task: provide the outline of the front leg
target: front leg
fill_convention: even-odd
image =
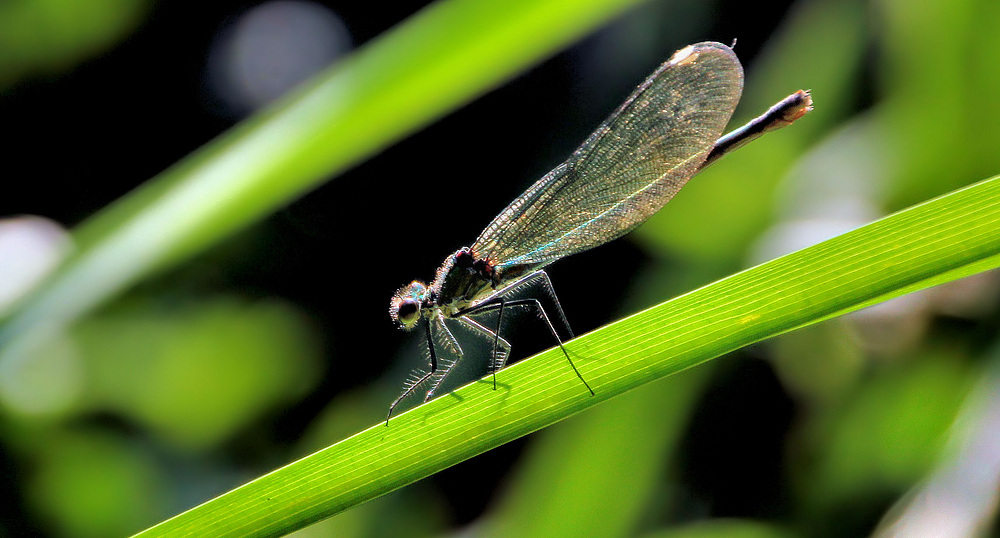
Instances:
[[[425,325],[426,334],[431,370],[423,374],[404,383],[404,390],[391,404],[387,415],[386,428],[393,411],[400,402],[408,396],[412,394],[418,386],[425,382],[433,376],[437,369],[437,358],[429,320]]]
[[[442,361],[441,372],[439,376],[432,382],[432,386],[425,395],[424,402],[429,401],[451,371],[454,366],[464,357],[464,353],[459,343],[447,326],[443,314],[439,314],[434,319],[434,327],[440,335],[440,342],[452,352],[456,357],[452,362]],[[432,331],[428,329],[429,335]]]

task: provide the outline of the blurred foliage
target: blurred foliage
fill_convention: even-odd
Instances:
[[[139,25],[150,7],[150,0],[89,0],[85,2],[70,0],[12,0],[0,3],[0,91],[29,76],[54,75],[70,69],[76,64],[109,49]]]
[[[75,340],[86,364],[90,385],[86,399],[90,409],[110,411],[143,425],[170,443],[189,451],[216,446],[263,412],[296,400],[309,391],[322,375],[318,365],[320,351],[314,333],[299,313],[285,304],[267,300],[245,305],[228,298],[164,308],[144,304],[122,305],[81,322],[74,330]]]
[[[919,481],[933,466],[945,443],[945,434],[956,416],[965,394],[969,391],[974,374],[959,356],[939,352],[927,354],[897,368],[871,376],[841,405],[813,421],[797,440],[815,451],[815,459],[794,474],[806,513],[816,518],[815,510],[827,510],[889,495]]]
[[[995,287],[970,291],[987,302],[977,312],[922,295],[790,333],[728,359],[650,384],[533,436],[479,519],[464,529],[465,535],[711,537],[867,536],[890,505],[934,470],[971,387],[983,376],[998,325]],[[226,296],[187,297],[146,289],[85,317],[70,330],[47,335],[43,356],[22,379],[21,406],[6,405],[0,428],[11,498],[0,522],[0,533],[17,535],[20,517],[44,523],[30,532],[69,537],[121,536],[170,516],[275,466],[345,438],[380,416],[395,387],[314,396],[321,379],[339,372],[319,365],[324,353],[352,362],[323,345],[317,322],[288,300]],[[1000,27],[1000,3],[990,0],[804,0],[794,3],[751,66],[737,120],[746,119],[799,86],[811,89],[818,108],[807,120],[738,151],[696,178],[672,204],[633,235],[649,259],[630,282],[620,312],[628,313],[710,281],[790,246],[769,243],[796,234],[822,239],[814,230],[846,230],[876,216],[938,195],[1000,172],[1000,48],[992,42]],[[0,1],[0,91],[31,77],[59,75],[115,46],[138,26],[150,7],[143,1]],[[452,510],[433,482],[423,481],[299,531],[298,536],[429,536],[450,534],[455,524]],[[296,195],[336,160],[328,148],[355,145],[366,155],[382,148],[388,139],[307,142],[295,148],[311,156],[258,174],[278,179],[258,191],[232,191],[255,209],[206,220],[207,232],[170,259],[180,259]],[[761,394],[710,390],[766,383],[750,363],[766,370],[795,409],[786,426],[774,427],[780,416],[750,416],[743,430],[726,422],[703,427],[736,430],[735,441],[711,448],[718,468],[748,470],[725,478],[723,491],[692,483],[695,419],[715,404],[714,417],[754,405]],[[666,1],[630,25],[630,47],[655,57],[653,34],[692,7]],[[287,447],[275,439],[274,418],[309,395],[323,408]],[[515,52],[491,48],[483,88],[496,82],[538,44],[523,35]],[[388,97],[415,127],[447,108],[418,101],[409,90]],[[134,213],[136,202],[124,204],[76,236],[87,247]],[[256,173],[257,159],[291,136],[283,130],[249,151],[241,169]],[[165,221],[182,221],[223,201],[200,192],[198,206],[184,206]],[[699,39],[729,39],[709,31],[710,21],[697,18]],[[778,454],[755,451],[757,437],[774,438]],[[751,469],[774,471],[771,484],[753,483]],[[139,201],[157,202],[166,187],[147,187]],[[458,104],[471,91],[464,80],[447,98]],[[233,456],[226,447],[240,440],[254,455]],[[388,128],[354,119],[355,133]],[[418,95],[436,97],[430,84],[417,76]],[[558,39],[533,26],[529,33],[553,46]],[[484,14],[451,14],[472,17],[466,31],[475,34]],[[777,510],[760,510],[754,497],[767,497]],[[425,66],[417,61],[406,66],[419,76]],[[373,88],[385,73],[373,70]],[[485,51],[459,49],[470,58]]]
[[[275,300],[248,303],[231,297],[168,305],[135,297],[80,322],[71,333],[53,342],[44,361],[37,362],[31,375],[50,380],[45,386],[33,381],[23,382],[32,393],[8,393],[5,444],[34,469],[25,488],[32,508],[56,535],[75,537],[115,536],[135,532],[184,506],[178,495],[178,475],[168,478],[162,455],[151,449],[155,445],[182,461],[193,455],[209,453],[267,414],[302,397],[320,379],[320,348],[310,324],[291,306]],[[84,417],[102,415],[114,416],[128,431],[137,428],[147,433],[143,439],[79,421]],[[186,488],[208,488],[228,470],[223,466],[218,470],[197,472],[188,478]]]
[[[672,529],[643,535],[643,538],[793,538],[795,534],[787,530],[774,526],[752,521],[731,520],[722,519],[691,524]]]
[[[46,438],[37,455],[36,464],[39,470],[26,486],[26,492],[50,531],[62,536],[77,538],[97,538],[134,532],[151,519],[164,516],[166,478],[163,471],[149,454],[119,437],[95,430],[60,431]]]

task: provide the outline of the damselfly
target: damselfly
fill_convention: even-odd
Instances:
[[[471,245],[448,256],[429,285],[417,280],[398,290],[391,300],[390,315],[399,326],[410,331],[423,317],[431,370],[413,376],[390,407],[386,423],[397,405],[425,383],[431,382],[423,400],[429,400],[464,353],[447,323],[454,322],[492,343],[490,366],[496,388],[496,371],[505,366],[511,344],[500,335],[505,309],[534,309],[545,322],[567,360],[587,389],[594,394],[566,351],[549,313],[538,298],[514,298],[530,288],[541,291],[553,303],[555,318],[572,338],[572,332],[544,267],[558,259],[601,245],[633,230],[664,206],[694,174],[730,151],[765,133],[788,125],[812,109],[810,94],[802,89],[781,101],[760,117],[725,136],[721,136],[739,100],[743,84],[743,68],[730,47],[708,41],[680,49],[641,84],[566,161],[540,179],[496,217]],[[487,313],[497,321],[489,327],[481,321]],[[438,351],[445,349],[453,356],[445,361]]]

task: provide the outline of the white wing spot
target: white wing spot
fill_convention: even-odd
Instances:
[[[683,65],[691,62],[697,59],[698,55],[693,53],[695,48],[691,45],[689,45],[674,53],[668,62],[671,66]]]

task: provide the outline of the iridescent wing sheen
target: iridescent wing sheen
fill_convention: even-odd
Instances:
[[[539,268],[559,258],[589,249],[624,235],[646,220],[671,199],[698,169],[725,128],[740,98],[743,82],[742,66],[730,48],[719,43],[705,42],[687,47],[677,52],[641,84],[615,112],[564,162],[538,181],[500,213],[478,238],[471,250],[478,258],[487,258],[500,269],[519,266],[523,269]]]

